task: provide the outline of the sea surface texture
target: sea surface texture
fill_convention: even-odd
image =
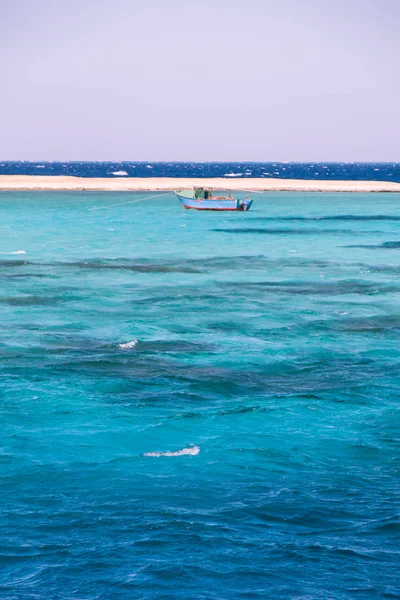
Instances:
[[[0,395],[1,417],[0,466],[1,600],[247,599],[364,600],[399,598],[400,534],[399,506],[400,428],[400,194],[257,194],[249,213],[184,212],[173,195],[97,193],[0,193]]]
[[[214,163],[150,162],[23,162],[0,162],[0,175],[18,174],[23,175],[64,175],[84,177],[102,177],[106,178],[121,177],[185,177],[272,178],[318,180],[349,180],[362,181],[366,180],[377,181],[400,182],[400,163],[270,163]]]

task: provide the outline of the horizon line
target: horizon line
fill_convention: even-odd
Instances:
[[[301,161],[295,160],[291,161],[283,160],[277,160],[273,161],[269,160],[262,161],[242,160],[235,161],[197,160],[87,160],[34,160],[0,159],[1,163],[5,163],[9,164],[16,163],[40,164],[65,163],[69,164],[74,163],[101,163],[120,164],[124,163],[131,164],[217,164],[303,164],[390,164],[400,165],[400,161],[371,161],[373,160],[365,161],[355,160],[351,161],[315,160]]]

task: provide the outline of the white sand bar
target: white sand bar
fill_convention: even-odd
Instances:
[[[204,187],[222,190],[275,191],[321,192],[400,192],[400,183],[373,181],[335,181],[255,178],[244,178],[233,180],[222,178],[131,178],[127,177],[109,178],[87,178],[68,176],[54,176],[0,175],[0,190],[6,191],[19,190],[44,191],[170,191],[178,190],[196,187]]]

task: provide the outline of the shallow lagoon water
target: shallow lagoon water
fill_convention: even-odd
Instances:
[[[143,201],[147,194],[67,193],[0,193],[0,281],[1,517],[1,597],[8,599],[243,598],[366,599],[399,597],[400,321],[400,194],[256,194],[253,209],[247,213],[215,213],[183,211],[172,195]],[[132,199],[132,204],[105,208]]]

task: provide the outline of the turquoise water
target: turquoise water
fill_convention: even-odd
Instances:
[[[183,211],[172,196],[141,200],[145,194],[81,193],[1,193],[0,198],[0,370],[1,430],[0,457],[1,599],[256,599],[367,599],[400,597],[399,579],[400,291],[400,194],[256,194],[254,208],[247,213],[211,213]],[[179,455],[145,456],[167,452]]]

